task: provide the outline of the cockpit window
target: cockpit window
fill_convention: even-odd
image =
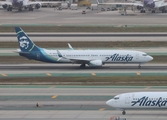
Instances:
[[[143,56],[147,56],[147,54],[142,54]]]
[[[117,95],[115,98],[114,96],[114,100],[118,100],[119,98]]]

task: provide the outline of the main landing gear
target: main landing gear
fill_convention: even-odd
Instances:
[[[145,13],[146,11],[142,9],[140,12],[141,13]]]
[[[33,11],[33,7],[31,5],[29,8],[29,11]]]
[[[138,67],[140,70],[141,66],[140,63]]]
[[[84,63],[80,65],[80,68],[85,68],[86,65]]]
[[[10,6],[8,6],[7,9],[7,11],[12,11],[12,7]]]
[[[163,9],[162,8],[162,13],[167,13],[167,10]]]
[[[152,10],[152,13],[155,13],[155,10]]]
[[[123,112],[122,110],[122,115],[125,115],[126,114],[125,109]]]

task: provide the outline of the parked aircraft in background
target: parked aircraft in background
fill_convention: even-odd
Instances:
[[[57,2],[45,1],[36,1],[22,0],[8,0],[4,1],[0,1],[0,5],[2,5],[4,9],[7,9],[7,11],[12,11],[14,9],[18,9],[18,11],[22,11],[23,9],[31,11],[33,11],[34,7],[35,9],[39,9],[40,8],[42,4],[61,4],[61,2]]]
[[[105,64],[106,63],[113,63],[132,64],[139,64],[139,68],[141,67],[140,64],[142,64],[151,61],[153,58],[145,53],[144,52],[128,50],[75,50],[69,43],[68,45],[70,49],[71,50],[50,50],[38,47],[33,42],[25,33],[21,28],[17,27],[15,28],[17,35],[18,41],[20,48],[20,50],[17,50],[21,57],[22,56],[27,58],[50,63],[66,63],[81,64],[80,68],[85,68],[86,64],[90,66],[94,66],[99,67]]]
[[[153,14],[154,13],[155,13],[156,10],[159,10],[163,12],[161,13],[166,13],[167,11],[166,6],[167,8],[167,2],[166,4],[165,0],[146,0],[133,2],[129,2],[115,3],[117,2],[111,3],[99,3],[99,1],[97,0],[98,5],[120,5],[124,7],[124,10],[126,14],[126,9],[128,6],[135,7],[139,10],[140,10],[141,13],[145,13],[147,9],[148,10],[151,10]]]
[[[132,109],[152,109],[150,110],[155,109],[167,109],[167,92],[132,92],[130,93],[125,93],[117,95],[112,99],[109,100],[105,103],[108,105],[117,109],[118,110],[124,111],[121,113],[124,115],[126,114],[125,110]]]

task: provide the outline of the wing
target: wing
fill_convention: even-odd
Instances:
[[[63,56],[58,49],[57,52],[59,57],[58,62],[61,58],[70,60],[72,63],[76,63],[80,64],[84,63],[87,64],[91,61],[95,59],[86,59],[81,57],[77,58],[72,58]]]
[[[4,4],[8,5],[12,5],[12,3],[10,2],[4,1],[0,1],[0,5],[6,5]]]
[[[125,2],[121,3],[99,3],[99,1],[97,0],[98,5],[118,5],[131,6],[142,6],[143,8],[143,4],[141,3],[123,3]]]
[[[45,1],[40,1],[42,2],[38,1],[40,2],[33,1],[35,2],[31,1],[33,2],[28,2],[27,5],[32,5],[41,4],[39,5],[44,4],[60,4],[62,2],[57,2]]]
[[[157,7],[160,8],[158,7],[163,7],[167,6],[167,2],[165,2],[161,4]]]
[[[80,64],[84,63],[87,64],[91,61],[93,60],[91,59],[79,58],[67,58],[65,59],[69,59],[71,62]]]

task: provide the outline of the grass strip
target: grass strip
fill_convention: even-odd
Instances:
[[[25,32],[167,32],[167,27],[165,26],[136,26],[132,27],[131,25],[129,28],[127,24],[127,27],[122,27],[106,26],[58,26],[54,25],[50,26],[42,25],[44,26],[40,25],[42,26],[21,25],[22,29],[24,29]],[[0,26],[0,32],[15,32],[14,27],[19,25],[15,25],[3,26],[4,25]]]
[[[113,48],[120,47],[118,48],[123,47],[166,47],[167,45],[167,41],[162,42],[161,40],[161,42],[157,41],[110,41],[94,42],[90,41],[84,42],[83,41],[81,42],[75,41],[77,42],[70,42],[71,45],[76,49],[93,48],[97,49],[102,48]],[[69,43],[69,41],[61,42],[47,41],[45,42],[34,42],[37,46],[45,48],[67,48],[68,50],[68,46],[67,43]],[[19,48],[18,42],[17,41],[15,42],[0,42],[0,48]]]
[[[166,86],[167,84],[167,76],[107,76],[103,77],[99,76],[95,76],[91,77],[17,77],[9,78],[5,77],[0,79],[0,83],[3,84],[8,84],[12,83],[19,84],[19,83],[24,84],[34,84],[38,83],[45,84],[55,84],[64,85],[68,84],[73,85],[110,85],[117,85],[122,86],[126,85],[131,86]]]

